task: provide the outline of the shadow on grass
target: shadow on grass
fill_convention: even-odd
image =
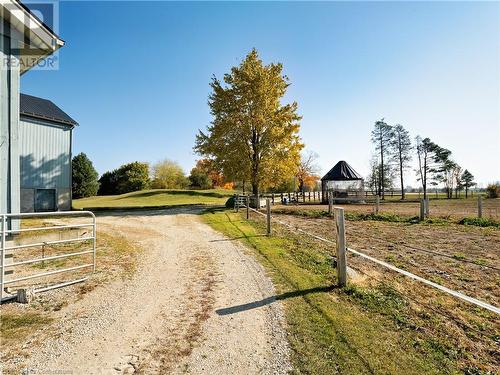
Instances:
[[[337,286],[328,286],[324,287],[318,287],[307,289],[289,292],[284,293],[279,295],[268,297],[261,300],[239,305],[220,309],[216,310],[216,313],[221,316],[233,314],[261,307],[272,303],[278,300],[283,300],[291,298],[299,297],[315,293],[327,293],[337,288]]]
[[[86,208],[86,210],[90,210],[97,216],[114,216],[118,217],[135,216],[156,216],[177,215],[182,214],[201,215],[208,211],[216,211],[223,210],[223,208],[219,206],[212,206],[196,204],[189,204],[185,205],[159,206],[127,207],[96,208]]]
[[[236,237],[223,239],[213,240],[208,241],[210,242],[218,242],[233,241],[241,239],[251,238],[258,237],[267,237],[267,235],[263,234],[257,234],[259,235],[243,236]]]
[[[228,198],[233,195],[230,191],[226,194],[215,192],[208,191],[184,190],[165,190],[162,189],[158,190],[146,191],[134,193],[130,193],[124,196],[117,198],[119,200],[130,198],[141,198],[157,196],[164,195],[173,195],[196,196],[203,197],[224,198]]]

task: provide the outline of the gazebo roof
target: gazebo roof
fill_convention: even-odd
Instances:
[[[346,161],[339,161],[326,175],[322,177],[321,181],[338,181],[359,180],[363,180],[362,176],[357,173]]]

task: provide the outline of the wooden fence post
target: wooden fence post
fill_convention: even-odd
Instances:
[[[425,201],[424,199],[420,199],[420,210],[419,221],[423,221],[425,218]]]
[[[338,285],[341,287],[345,286],[347,282],[347,275],[346,252],[345,225],[344,220],[344,208],[335,208],[335,218],[337,239],[336,242],[337,267]]]
[[[380,201],[380,197],[378,194],[376,197],[375,213],[377,216],[379,213]]]
[[[429,201],[429,197],[428,196],[425,200],[425,217],[428,218],[430,213]]]
[[[270,236],[271,234],[271,204],[270,199],[266,199],[266,213],[267,231],[267,235]]]
[[[274,205],[275,201],[275,196],[273,192],[272,194],[272,202]]]
[[[246,195],[246,219],[249,219],[249,206],[250,202],[249,195]]]
[[[482,218],[482,196],[478,194],[478,198],[477,196],[478,202],[478,218]]]

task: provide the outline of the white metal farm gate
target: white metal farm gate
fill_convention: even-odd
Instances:
[[[22,213],[12,214],[0,214],[0,235],[0,302],[15,298],[13,294],[8,295],[5,291],[6,287],[30,280],[41,278],[63,273],[69,273],[87,269],[94,273],[96,266],[96,219],[93,213],[89,211],[68,211],[66,212]],[[80,243],[88,240],[91,244],[87,250],[71,251],[47,257],[43,256],[6,263],[6,257],[9,252],[15,260],[15,253],[27,249],[62,244]],[[92,261],[63,268],[42,272],[37,272],[17,277],[7,278],[8,274],[21,266],[32,265],[43,262],[59,260],[75,257],[80,257],[86,255],[91,255]],[[77,229],[76,234],[63,239],[42,241],[36,239],[36,235],[32,237],[33,241],[21,244],[8,244],[15,236],[30,232],[44,233],[48,231],[67,231],[72,229]],[[91,219],[87,222],[69,223],[44,223],[44,226],[10,229],[8,225],[9,221],[28,219],[41,219],[70,218],[73,217],[80,217]],[[84,277],[80,277],[46,286],[35,290],[36,293],[84,281],[88,278],[88,274]],[[80,237],[77,228],[92,228],[90,232]]]

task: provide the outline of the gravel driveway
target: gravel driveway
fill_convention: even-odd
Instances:
[[[16,368],[30,368],[33,373],[104,374],[165,374],[169,373],[226,374],[286,373],[290,368],[283,314],[279,302],[273,300],[275,292],[272,284],[262,268],[241,244],[216,232],[203,223],[199,215],[202,209],[184,208],[150,212],[110,214],[98,217],[98,225],[125,235],[145,249],[137,272],[132,279],[119,280],[88,293],[84,298],[62,310],[61,316],[51,334],[40,343],[28,346],[29,355],[27,359],[18,361]]]

